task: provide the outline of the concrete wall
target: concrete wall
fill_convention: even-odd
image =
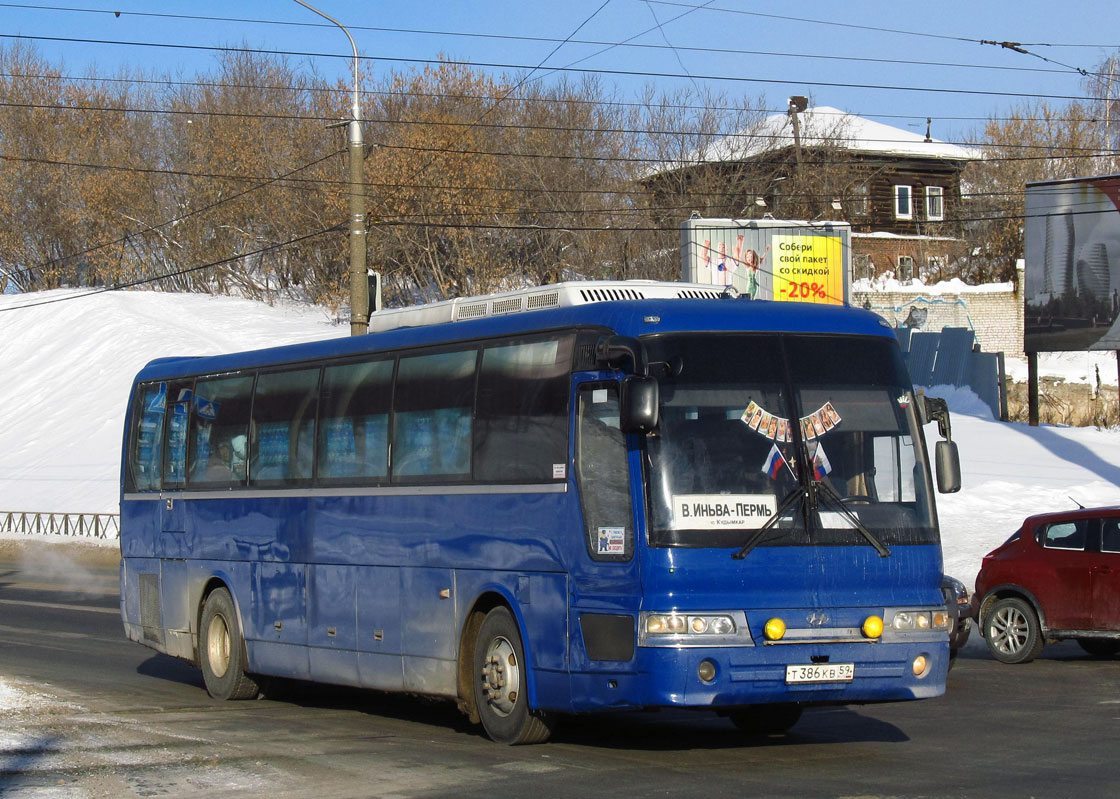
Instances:
[[[976,291],[963,286],[960,292],[930,291],[917,288],[886,291],[858,291],[853,289],[851,293],[851,306],[867,308],[879,314],[893,326],[910,326],[925,332],[936,332],[945,327],[964,327],[972,330],[983,352],[1003,352],[1008,355],[1022,355],[1023,349],[1024,304],[1020,295],[1010,283],[1005,289]]]

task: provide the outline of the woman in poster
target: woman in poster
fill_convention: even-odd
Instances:
[[[743,252],[742,261],[747,277],[747,288],[746,292],[752,299],[757,297],[760,284],[760,279],[759,270],[762,263],[769,251],[770,248],[768,244],[761,255],[752,249],[748,249]]]

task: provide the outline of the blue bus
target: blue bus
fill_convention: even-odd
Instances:
[[[729,298],[708,287],[631,281],[563,284],[380,313],[369,335],[210,357],[163,358],[138,373],[128,405],[121,482],[121,614],[128,638],[200,666],[208,693],[223,700],[254,697],[264,678],[285,678],[451,698],[495,741],[518,744],[546,741],[558,715],[643,708],[695,708],[718,712],[752,735],[784,731],[810,706],[921,699],[943,694],[948,663],[948,621],[940,587],[942,559],[923,424],[934,417],[949,438],[946,409],[914,392],[893,333],[878,316],[858,309]],[[960,487],[953,442],[937,441],[937,485],[943,491]]]

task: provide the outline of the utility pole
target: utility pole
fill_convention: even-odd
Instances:
[[[808,101],[807,97],[801,96],[791,96],[788,100],[788,109],[787,114],[791,117],[795,149],[795,171],[800,168],[802,154],[801,150],[800,127],[798,114],[806,110]]]
[[[369,292],[366,268],[366,239],[365,188],[363,172],[364,145],[361,123],[359,72],[360,65],[357,47],[348,29],[336,20],[302,0],[294,1],[338,26],[347,36],[353,51],[353,91],[351,119],[348,124],[348,131],[349,211],[350,263],[349,272],[350,282],[351,336],[362,335],[368,333],[369,311]]]

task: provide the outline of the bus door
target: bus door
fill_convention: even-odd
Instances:
[[[640,480],[631,471],[641,462],[628,452],[628,437],[620,431],[619,382],[597,380],[578,383],[575,388],[574,409],[573,461],[578,492],[583,540],[571,562],[572,641],[582,640],[591,661],[629,661],[633,656],[635,621],[641,593],[636,547],[639,537],[635,527],[632,486],[640,486]]]

